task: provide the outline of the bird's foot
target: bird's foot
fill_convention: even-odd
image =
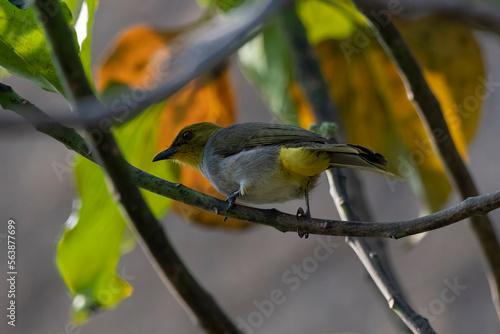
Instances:
[[[297,220],[302,219],[307,219],[311,218],[310,210],[309,209],[304,212],[303,208],[301,207],[299,207],[296,214]]]
[[[303,219],[307,219],[311,218],[310,210],[309,209],[304,212],[305,211],[301,208],[303,207],[299,207],[296,214],[297,220]],[[297,230],[297,233],[300,238],[308,239],[309,233],[305,232],[303,232],[298,226]]]
[[[297,228],[297,233],[300,239],[301,238],[307,239],[309,237],[309,233],[308,232],[304,232],[299,228]]]
[[[236,199],[240,193],[239,189],[238,191],[234,192],[227,197],[226,201],[228,204],[228,206],[226,210],[228,213],[230,209],[234,206]],[[226,217],[228,216],[224,217],[224,222],[226,221],[228,217]]]

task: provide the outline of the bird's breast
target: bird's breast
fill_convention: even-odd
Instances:
[[[211,154],[210,150],[206,150],[202,156],[201,167],[202,172],[216,189],[227,197],[239,189],[241,193],[238,199],[242,202],[257,204],[274,203],[284,202],[289,200],[303,197],[305,188],[314,186],[318,176],[310,176],[298,175],[283,167],[280,157],[280,146],[265,146],[255,148],[225,157],[218,156]]]

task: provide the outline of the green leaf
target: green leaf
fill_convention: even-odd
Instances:
[[[178,179],[178,171],[174,164],[153,164],[152,159],[160,150],[159,146],[160,126],[160,116],[165,107],[166,101],[152,106],[132,121],[124,124],[115,130],[116,138],[126,160],[136,167],[149,173],[168,180],[174,180]],[[142,190],[142,193],[146,200],[150,208],[157,217],[163,214],[172,204],[171,200],[148,191]]]
[[[10,76],[10,74],[7,70],[2,67],[0,67],[0,80],[2,80]]]
[[[80,44],[81,49],[80,56],[86,75],[88,80],[93,84],[93,81],[91,65],[91,53],[92,35],[92,31],[94,16],[98,6],[98,0],[85,0],[86,6],[83,6],[82,10],[86,11],[85,14],[81,13],[81,17],[78,17],[81,21],[84,17],[87,18],[86,23],[85,35],[84,36],[83,31],[78,31],[78,37],[79,41],[85,36],[82,42]],[[76,29],[80,30],[79,28],[82,23],[83,22],[77,21]]]
[[[70,10],[72,15],[73,21],[76,22],[79,17],[81,8],[84,1],[85,0],[66,0],[64,1]]]
[[[126,225],[116,204],[108,191],[103,173],[97,165],[79,156],[75,169],[75,173],[77,190],[80,196],[81,204],[74,214],[68,219],[67,228],[57,248],[57,263],[62,276],[68,287],[74,295],[73,309],[75,322],[82,323],[87,319],[93,309],[100,307],[111,307],[130,295],[132,291],[132,287],[115,273],[121,253],[120,248],[122,238]]]
[[[357,26],[366,26],[364,18],[356,9],[350,0],[339,0],[335,1],[323,0],[302,0],[297,3],[297,12],[307,31],[308,38],[311,44],[317,44],[317,43],[330,38],[337,39],[345,38],[353,33]]]
[[[56,92],[64,95],[64,91],[60,81],[53,65],[50,52],[46,44],[43,28],[38,23],[34,15],[34,9],[31,7],[25,10],[20,10],[6,1],[0,1],[0,65],[13,74],[27,79],[35,83],[42,88],[49,91]],[[72,22],[71,14],[67,5],[63,2],[60,7],[64,12],[70,25]]]
[[[9,0],[10,3],[20,9],[27,9],[29,6],[29,2],[22,0]]]
[[[280,119],[285,123],[297,125],[298,121],[296,109],[289,89],[293,79],[292,68],[290,57],[290,50],[282,32],[283,28],[279,19],[275,19],[257,36],[242,47],[238,53],[240,66],[245,77],[256,86],[263,98],[267,103],[270,110]]]
[[[203,7],[215,6],[223,11],[227,11],[233,8],[239,6],[242,2],[243,4],[244,0],[197,0],[198,4]]]
[[[104,175],[100,167],[80,157],[75,168],[76,182],[81,204],[67,222],[67,228],[57,248],[57,264],[65,282],[74,296],[73,304],[74,320],[78,323],[84,322],[95,308],[112,308],[132,293],[132,287],[115,272],[121,255],[132,248],[131,239],[119,206],[114,200],[106,184]],[[125,156],[131,164],[163,178],[172,179],[175,173],[164,164],[152,164],[151,159],[158,151],[157,146],[159,132],[158,119],[165,103],[159,103],[115,131],[117,139]],[[148,192],[142,192],[153,213],[158,216],[171,206],[171,200]]]

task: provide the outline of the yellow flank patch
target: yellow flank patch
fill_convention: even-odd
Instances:
[[[313,176],[318,174],[329,168],[330,161],[328,153],[314,150],[310,150],[302,148],[289,148],[283,147],[280,151],[280,159],[283,166],[287,169],[297,174],[307,176]]]

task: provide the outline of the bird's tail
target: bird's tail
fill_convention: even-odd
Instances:
[[[351,168],[386,173],[384,174],[393,175],[384,169],[388,164],[388,160],[382,155],[362,146],[349,144],[337,144],[328,149],[322,151],[328,151],[330,158],[330,168],[334,167],[337,168]]]

